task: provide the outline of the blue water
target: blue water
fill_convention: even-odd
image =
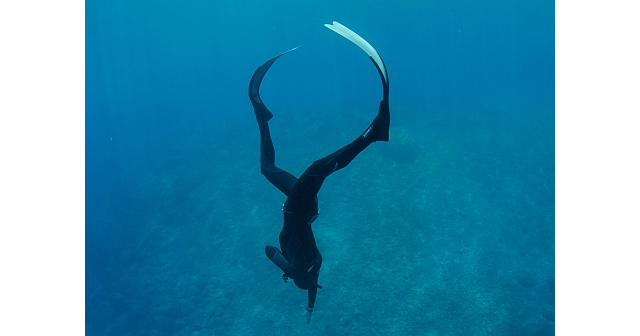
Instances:
[[[156,1],[88,0],[86,12],[86,335],[553,335],[555,326],[554,151],[554,1],[314,1]],[[246,91],[253,71],[271,57],[296,46],[304,46],[278,60],[263,81],[261,96],[275,116],[270,123],[279,166],[298,176],[314,160],[332,152],[361,134],[375,115],[382,92],[378,74],[363,51],[322,25],[337,20],[367,39],[384,58],[390,75],[391,141],[371,145],[346,168],[328,177],[319,195],[320,217],[313,225],[317,242],[324,259],[316,308],[309,325],[302,315],[307,302],[306,293],[281,280],[281,272],[264,255],[264,245],[277,245],[284,198],[260,173],[258,129]]]

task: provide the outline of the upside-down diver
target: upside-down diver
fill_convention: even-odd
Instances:
[[[260,132],[260,152],[261,172],[273,185],[287,196],[283,207],[284,217],[284,224],[279,236],[280,249],[273,246],[266,246],[265,251],[268,258],[285,273],[281,276],[284,281],[292,278],[297,287],[308,291],[308,304],[305,314],[308,323],[314,308],[318,288],[323,288],[317,283],[322,263],[322,257],[316,244],[311,225],[318,216],[318,204],[317,195],[324,181],[330,174],[347,166],[355,157],[372,143],[378,141],[389,141],[390,114],[388,97],[389,93],[389,81],[386,67],[379,54],[370,44],[348,28],[335,21],[324,25],[348,39],[364,50],[377,68],[383,84],[383,98],[379,105],[378,114],[362,134],[350,143],[331,154],[312,163],[298,179],[275,165],[275,151],[270,134],[268,122],[273,116],[259,96],[260,84],[272,64],[280,57],[296,48],[287,51],[268,60],[255,71],[249,85],[249,97],[253,106]]]

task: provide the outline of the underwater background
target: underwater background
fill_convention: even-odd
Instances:
[[[555,324],[554,1],[222,1],[90,1],[86,1],[86,134],[85,321],[88,335],[554,335]],[[258,66],[273,56],[302,44],[301,48],[277,60],[262,83],[261,97],[275,116],[270,122],[279,167],[299,176],[314,160],[330,153],[359,136],[375,116],[382,93],[379,74],[361,49],[322,25],[337,20],[369,41],[384,58],[389,73],[391,118],[390,142],[372,144],[345,169],[329,176],[319,194],[320,218],[312,225],[323,261],[316,307],[310,325],[303,316],[307,293],[281,280],[281,271],[264,256],[264,245],[278,245],[284,196],[259,173],[259,130],[247,94],[249,80]]]

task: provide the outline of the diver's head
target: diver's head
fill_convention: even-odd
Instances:
[[[317,276],[313,277],[308,277],[300,279],[294,279],[294,282],[297,287],[303,290],[307,290],[314,287],[317,287]]]
[[[304,274],[304,276],[294,279],[294,282],[299,289],[307,290],[311,288],[318,287],[317,283],[318,281],[319,274],[322,263],[322,258],[320,255],[316,262],[312,267],[308,269],[308,273]]]

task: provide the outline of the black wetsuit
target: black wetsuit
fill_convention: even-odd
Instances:
[[[268,122],[273,116],[259,97],[259,87],[263,77],[273,63],[281,54],[268,61],[256,70],[249,85],[249,96],[252,103],[260,131],[261,145],[261,173],[277,188],[287,196],[283,209],[284,215],[284,225],[279,236],[280,250],[272,246],[267,246],[265,250],[267,257],[284,271],[283,279],[291,278],[300,289],[308,290],[308,308],[313,308],[317,294],[319,273],[322,263],[322,257],[317,247],[311,225],[318,215],[318,204],[317,195],[326,177],[334,172],[347,166],[362,150],[375,141],[388,141],[389,120],[388,83],[385,87],[384,99],[381,101],[378,115],[364,133],[352,142],[333,153],[316,161],[298,178],[275,166],[275,150],[271,139]]]

